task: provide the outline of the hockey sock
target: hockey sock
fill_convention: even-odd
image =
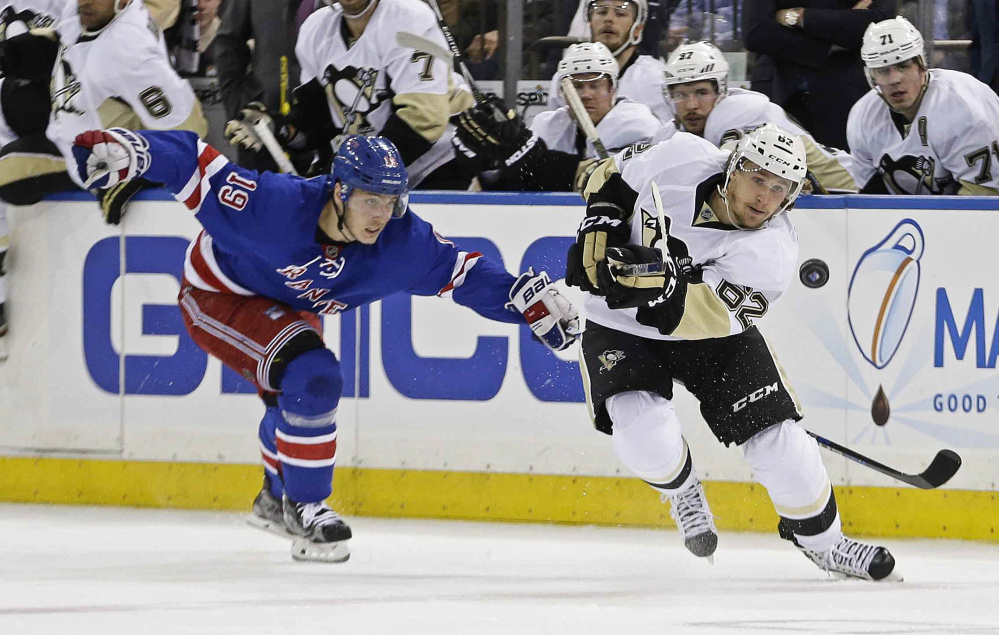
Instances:
[[[689,451],[682,435],[680,422],[670,401],[654,393],[634,391],[617,394],[607,400],[606,406],[613,425],[612,441],[615,452],[623,464],[637,476],[645,481],[660,492],[675,491],[689,485],[695,475]]]
[[[842,534],[841,523],[829,477],[820,456],[817,443],[795,422],[789,420],[770,427],[754,436],[743,445],[744,456],[752,466],[756,480],[766,488],[776,510],[781,517],[779,530],[783,537],[793,540],[799,545],[814,551],[824,551],[832,546]]]
[[[268,406],[259,426],[258,433],[261,455],[271,494],[277,498],[281,498],[284,490],[281,475],[281,467],[278,457],[276,434],[277,429],[282,416],[278,405]]]
[[[331,351],[323,348],[306,351],[289,362],[282,376],[278,402],[282,417],[277,421],[276,446],[286,495],[295,502],[312,503],[323,501],[331,494],[333,473],[336,453],[336,414],[343,383],[339,362]]]

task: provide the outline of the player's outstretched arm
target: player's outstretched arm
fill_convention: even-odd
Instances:
[[[466,251],[435,232],[430,225],[410,212],[407,216],[414,226],[411,236],[424,235],[423,239],[405,246],[410,272],[417,281],[409,290],[413,294],[449,298],[489,319],[516,324],[528,324],[536,336],[547,346],[555,350],[563,350],[572,344],[579,332],[577,312],[568,300],[558,292],[548,275],[544,271],[536,275],[532,269],[514,279],[502,266],[479,253]]]

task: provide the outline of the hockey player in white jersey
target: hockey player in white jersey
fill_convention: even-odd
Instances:
[[[475,163],[484,155],[489,161],[503,165],[500,169],[481,173],[479,177],[484,189],[507,190],[580,191],[599,154],[576,121],[576,114],[566,105],[556,110],[539,113],[533,120],[529,130],[505,116],[491,116],[491,111],[480,106],[460,114],[453,142],[459,155]],[[601,42],[577,44],[567,47],[554,78],[561,91],[561,78],[570,78],[579,95],[587,116],[592,121],[604,147],[613,152],[633,144],[648,142],[661,123],[645,105],[616,96],[618,65],[611,52]],[[504,146],[493,141],[507,138],[503,131],[518,125],[522,133]]]
[[[71,162],[70,148],[76,135],[88,129],[116,126],[156,129],[186,129],[205,135],[208,127],[192,88],[171,69],[161,34],[153,24],[143,3],[137,0],[17,0],[4,6],[0,19],[0,147],[0,272],[9,240],[6,204],[33,205],[49,194],[83,187]],[[148,185],[141,179],[98,193],[106,221],[117,224],[131,196]],[[4,279],[0,276],[0,337],[6,330],[3,305],[6,299]]]
[[[591,41],[603,43],[614,55],[619,65],[618,95],[646,105],[661,122],[668,121],[672,115],[661,99],[660,88],[662,83],[663,61],[652,56],[640,54],[636,46],[640,43],[649,13],[648,0],[593,0],[586,5],[586,19],[590,26]],[[555,110],[565,105],[565,101],[559,92],[557,82],[553,80],[549,89],[548,110]]]
[[[993,162],[999,162],[999,97],[985,84],[968,74],[951,70],[926,68],[922,34],[903,17],[870,24],[864,36],[861,53],[871,90],[854,105],[848,118],[847,135],[854,161],[854,178],[863,193],[999,195],[999,169],[993,167]]]
[[[261,104],[252,104],[226,126],[226,137],[234,144],[259,150],[262,145],[252,126],[261,120],[269,124],[281,146],[296,150],[317,150],[327,157],[332,156],[331,142],[342,133],[386,136],[398,147],[409,170],[412,185],[448,189],[467,187],[472,175],[460,175],[448,168],[439,169],[455,158],[450,143],[450,117],[472,106],[474,101],[464,81],[448,62],[421,51],[401,46],[395,41],[397,32],[409,32],[448,49],[432,10],[420,0],[343,0],[312,13],[301,28],[295,51],[301,67],[301,84],[295,91],[296,102],[288,115],[265,112]]]
[[[673,381],[679,382],[699,400],[701,412],[713,434],[723,443],[739,445],[780,516],[779,532],[822,569],[833,574],[873,580],[887,579],[894,571],[894,559],[886,549],[844,537],[832,487],[815,441],[796,423],[801,417],[799,401],[755,322],[787,291],[798,258],[797,238],[788,214],[806,179],[805,147],[800,138],[769,123],[743,137],[732,154],[690,134],[678,134],[658,144],[627,150],[601,163],[586,186],[587,212],[568,256],[567,283],[587,291],[581,369],[595,427],[611,436],[616,455],[631,471],[671,501],[671,513],[689,550],[699,557],[711,557],[719,541],[712,515],[673,406]]]
[[[815,193],[846,193],[858,191],[850,172],[854,161],[848,152],[821,145],[802,127],[790,119],[783,109],[761,93],[729,86],[729,65],[720,50],[708,41],[680,45],[667,60],[662,89],[664,100],[675,115],[652,140],[657,142],[670,137],[678,130],[701,136],[716,146],[739,140],[744,134],[768,122],[800,136],[805,146],[810,179]]]

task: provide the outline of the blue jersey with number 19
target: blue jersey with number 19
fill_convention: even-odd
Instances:
[[[184,277],[195,287],[209,291],[271,297],[296,309],[331,315],[401,292],[419,295],[449,297],[488,318],[509,323],[524,323],[523,315],[506,307],[514,277],[478,252],[465,251],[434,231],[432,226],[409,210],[401,217],[390,220],[374,244],[330,242],[318,228],[320,214],[332,194],[333,184],[330,176],[307,179],[291,175],[247,170],[234,164],[191,132],[140,132],[148,143],[151,165],[143,177],[162,184],[193,212],[204,229],[188,248]]]

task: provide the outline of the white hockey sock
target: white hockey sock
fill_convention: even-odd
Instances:
[[[786,529],[791,531],[799,544],[811,550],[824,551],[832,546],[842,533],[841,523],[828,474],[821,460],[817,443],[795,422],[787,420],[755,435],[743,445],[744,456],[752,466],[756,480],[765,487]]]
[[[623,464],[636,475],[660,491],[674,491],[688,485],[695,476],[687,447],[682,435],[680,422],[670,401],[654,393],[634,391],[617,394],[609,398],[606,403],[607,410],[613,425],[612,441],[615,452]]]

